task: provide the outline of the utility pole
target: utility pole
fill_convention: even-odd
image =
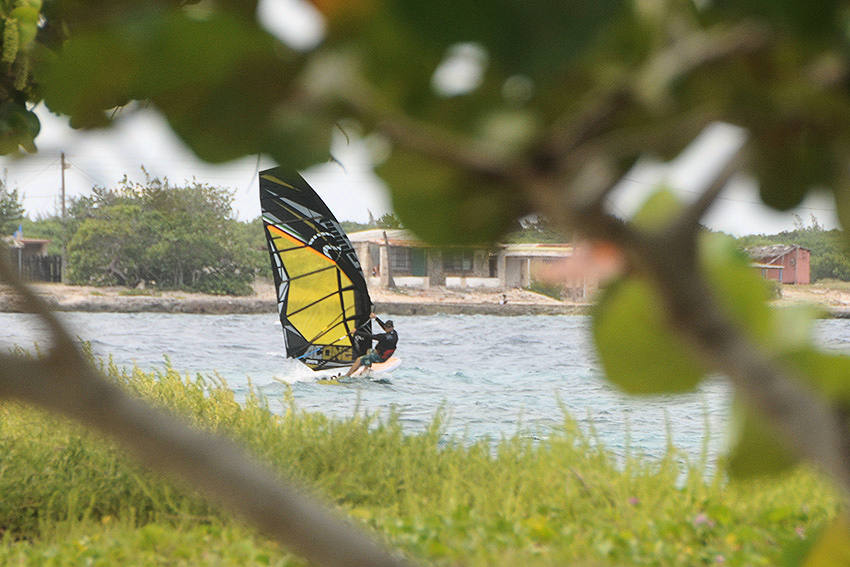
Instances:
[[[63,226],[65,221],[66,215],[66,207],[65,200],[66,202],[65,183],[65,171],[68,167],[65,160],[65,153],[62,151],[60,155],[61,159],[61,215]]]
[[[61,214],[62,236],[62,249],[61,260],[60,279],[61,283],[65,283],[67,253],[66,246],[68,235],[67,236],[66,219],[66,197],[65,170],[69,167],[66,162],[65,153],[61,152],[60,156],[61,166]]]

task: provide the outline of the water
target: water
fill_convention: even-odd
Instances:
[[[445,436],[469,440],[527,435],[542,438],[563,422],[566,411],[586,430],[593,429],[607,447],[621,454],[626,446],[655,457],[664,454],[669,439],[695,462],[707,448],[710,461],[724,449],[724,428],[728,421],[731,392],[725,381],[708,380],[692,395],[629,397],[613,389],[603,378],[588,334],[589,318],[580,316],[539,316],[513,317],[441,315],[393,318],[400,337],[397,354],[405,363],[391,374],[391,384],[317,385],[309,368],[284,357],[280,325],[274,315],[206,315],[168,314],[64,313],[58,315],[102,357],[111,356],[118,365],[162,369],[168,360],[175,369],[195,375],[219,373],[240,397],[245,395],[252,384],[268,398],[271,409],[280,412],[288,383],[298,408],[346,418],[359,411],[386,417],[394,406],[406,431],[417,432],[429,426],[438,412],[446,414]],[[44,341],[44,331],[37,319],[29,315],[0,313],[0,327],[7,330],[0,339],[0,347]],[[850,320],[819,321],[818,338],[827,348],[850,349]]]

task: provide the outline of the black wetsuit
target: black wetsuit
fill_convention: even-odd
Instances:
[[[394,328],[390,330],[391,331],[372,335],[372,339],[377,341],[375,349],[380,356],[382,361],[386,361],[395,352],[398,339],[398,335]]]
[[[371,339],[376,341],[375,350],[378,354],[380,356],[381,362],[387,361],[396,349],[398,339],[398,335],[394,328],[389,329],[391,330],[380,333],[368,335]],[[382,321],[376,317],[375,319],[382,328],[386,329]]]

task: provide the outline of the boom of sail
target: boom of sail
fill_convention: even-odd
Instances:
[[[347,366],[368,350],[370,341],[353,332],[360,330],[371,334],[370,314],[372,306],[360,264],[352,245],[328,207],[300,175],[281,167],[260,172],[259,180],[262,217],[277,294],[278,308],[287,356],[300,360],[313,369]]]

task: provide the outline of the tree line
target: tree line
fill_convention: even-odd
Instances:
[[[10,234],[22,224],[26,236],[50,239],[49,254],[66,254],[66,281],[74,284],[136,286],[141,284],[155,288],[237,295],[249,293],[253,279],[269,270],[260,217],[249,221],[237,221],[232,211],[233,191],[196,182],[182,186],[171,186],[167,180],[146,179],[145,183],[132,182],[126,176],[115,189],[95,187],[90,196],[72,198],[64,220],[56,214],[32,219],[27,218],[17,190],[8,190],[4,181],[0,183],[0,232]],[[813,282],[828,280],[850,281],[850,258],[844,233],[838,229],[826,230],[814,216],[808,226],[798,217],[792,230],[769,235],[748,235],[736,239],[741,248],[782,244],[796,244],[811,250],[811,278]],[[565,239],[544,216],[531,221],[517,222],[514,230],[505,235],[505,240],[512,242],[561,242]],[[340,223],[347,233],[373,228],[403,228],[396,214],[389,213],[365,223],[345,221]]]
[[[0,181],[0,234],[9,235],[22,225],[26,237],[50,239],[48,253],[65,256],[65,281],[81,285],[138,287],[220,294],[243,295],[251,292],[251,285],[256,277],[269,274],[269,261],[260,217],[247,221],[239,221],[232,212],[233,190],[196,182],[175,186],[164,180],[147,178],[144,183],[130,181],[126,176],[115,188],[94,187],[90,195],[71,199],[64,218],[57,214],[28,219],[17,190],[8,190],[4,181]],[[343,228],[348,232],[373,228],[401,228],[401,222],[390,212],[367,223],[343,222]]]
[[[116,285],[132,288],[139,286],[219,294],[243,295],[251,292],[251,285],[259,271],[269,266],[259,218],[248,222],[237,221],[232,210],[233,191],[196,182],[174,187],[166,180],[147,178],[144,183],[134,182],[125,177],[115,188],[94,187],[90,195],[71,199],[64,218],[58,215],[27,219],[20,215],[26,237],[51,239],[49,253],[65,255],[65,280],[69,283],[101,286]]]

